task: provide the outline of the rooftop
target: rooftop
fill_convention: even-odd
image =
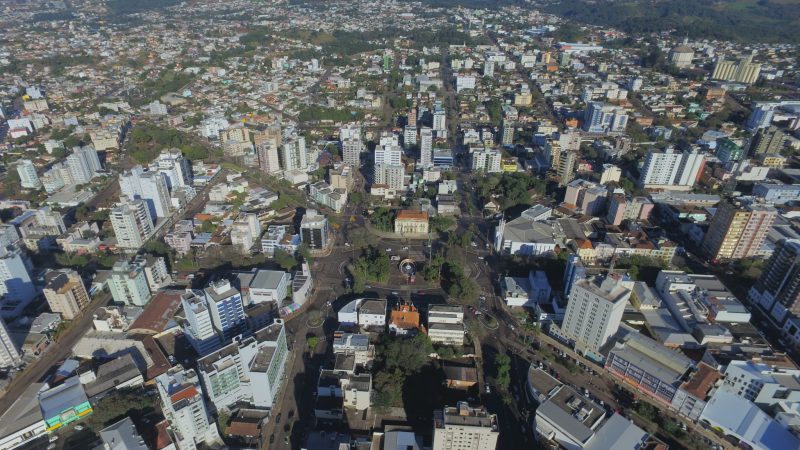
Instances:
[[[396,216],[396,220],[409,220],[424,221],[428,221],[428,213],[424,211],[404,210],[400,210]]]
[[[593,435],[597,423],[605,417],[605,411],[598,405],[569,387],[562,385],[551,397],[540,404],[537,410],[536,414],[547,419],[550,423],[559,428],[579,442],[586,443]]]

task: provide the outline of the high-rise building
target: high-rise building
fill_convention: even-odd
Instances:
[[[375,149],[374,164],[374,184],[385,184],[391,189],[399,190],[403,188],[404,184],[404,177],[405,169],[402,163],[402,148],[396,144],[397,136],[381,138],[381,144]]]
[[[224,342],[228,342],[235,336],[242,333],[245,327],[245,316],[243,307],[242,294],[227,280],[223,279],[209,284],[204,290],[205,302],[209,310],[213,326]]]
[[[763,271],[759,279],[748,293],[749,300],[760,307],[778,322],[784,321],[789,313],[800,316],[800,240],[789,239],[779,241]]]
[[[351,123],[344,126],[340,127],[339,138],[341,142],[351,139],[355,139],[360,141],[362,138],[362,133],[361,126],[353,123]]]
[[[130,263],[125,260],[120,260],[115,263],[112,269],[108,282],[109,289],[115,302],[135,306],[145,306],[149,301],[151,297],[151,292],[144,271],[144,265],[142,260],[135,260]]]
[[[433,154],[433,133],[431,129],[427,127],[423,127],[420,131],[420,154],[419,165],[424,168],[433,166],[432,156]]]
[[[73,183],[78,184],[83,184],[88,182],[96,175],[94,174],[102,169],[97,153],[93,146],[90,145],[86,146],[73,148],[73,152],[66,159],[66,163]]]
[[[495,63],[492,59],[487,59],[484,63],[483,72],[483,76],[486,77],[493,77],[494,75],[495,67]]]
[[[284,381],[285,369],[288,353],[285,330],[282,321],[278,321],[257,331],[251,336],[230,344],[200,359],[197,365],[201,380],[213,408],[217,411],[224,409],[231,410],[236,404],[241,402],[257,408],[271,408],[275,401],[277,392]]]
[[[20,353],[12,339],[9,333],[4,320],[0,317],[0,367],[4,368],[17,367],[21,362],[21,357]]]
[[[130,199],[141,199],[145,201],[151,218],[155,221],[156,218],[167,216],[172,208],[166,177],[161,173],[153,171],[145,171],[141,166],[137,166],[129,171],[121,175],[119,180],[122,194]]]
[[[741,259],[758,255],[777,215],[777,210],[771,206],[756,204],[743,205],[739,202],[723,201],[718,206],[707,231],[701,246],[702,250],[708,258],[715,260]]]
[[[739,161],[744,157],[744,152],[743,147],[732,140],[727,138],[722,138],[717,141],[716,157],[723,163]]]
[[[203,392],[194,369],[185,370],[181,365],[177,365],[166,372],[156,377],[155,381],[161,401],[162,411],[169,424],[168,430],[178,450],[197,449],[197,444],[212,443],[219,438],[216,426],[209,418],[208,412],[203,397]]]
[[[433,120],[432,127],[437,137],[446,137],[446,112],[439,101],[434,108],[433,116]]]
[[[301,242],[308,245],[311,249],[321,249],[327,247],[329,238],[328,220],[324,215],[320,214],[315,210],[309,209],[303,217],[301,221]]]
[[[36,169],[32,161],[26,159],[18,160],[16,169],[20,179],[20,184],[23,188],[30,189],[37,189],[43,186],[37,174]]]
[[[558,165],[556,166],[556,172],[559,184],[559,186],[564,186],[574,179],[575,175],[575,170],[577,159],[576,153],[572,151],[561,151],[558,160]]]
[[[169,192],[173,193],[178,188],[187,186],[191,186],[193,174],[189,160],[178,150],[164,150],[159,155],[151,164],[150,170],[158,172],[164,175]]]
[[[705,156],[696,149],[688,150],[678,154],[672,147],[662,150],[650,149],[646,157],[641,170],[638,185],[643,188],[674,187],[691,188],[699,178],[705,165]]]
[[[571,287],[567,308],[561,330],[565,337],[575,342],[576,348],[586,352],[597,353],[616,332],[619,327],[625,307],[632,292],[620,284],[619,275],[609,274],[603,279],[580,279],[574,282]]]
[[[601,102],[590,102],[585,113],[584,118],[583,129],[588,132],[597,133],[611,133],[624,132],[626,128],[628,119],[627,114],[623,108],[617,106],[605,104]]]
[[[751,54],[746,56],[737,62],[735,61],[725,60],[721,58],[717,61],[711,78],[714,79],[749,84],[753,84],[758,80],[761,68],[761,65],[752,62],[753,55]]]
[[[143,199],[132,200],[122,197],[122,202],[112,209],[110,214],[110,218],[117,241],[117,247],[125,249],[138,249],[151,237],[154,231],[153,222],[146,204]]]
[[[292,132],[292,134],[286,137],[280,147],[279,158],[283,171],[288,171],[297,169],[304,170],[308,168],[308,154],[306,146],[305,137]]]
[[[774,115],[779,104],[774,102],[757,102],[753,108],[753,110],[745,125],[748,130],[752,131],[769,127],[771,125]]]
[[[259,169],[266,174],[272,174],[280,172],[280,160],[278,152],[278,147],[273,142],[267,141],[257,145],[256,148],[259,164]]]
[[[778,154],[784,149],[790,140],[790,136],[786,133],[774,126],[770,126],[765,129],[759,130],[751,142],[750,151],[750,155]]]
[[[203,295],[199,295],[194,291],[188,291],[181,296],[182,308],[184,312],[186,321],[183,326],[184,332],[190,343],[199,355],[206,355],[220,348],[221,342],[220,336],[215,329],[209,309]]]
[[[349,138],[341,141],[342,151],[342,159],[344,163],[359,168],[361,160],[361,155],[363,152],[365,147],[363,141],[359,138]]]
[[[406,125],[404,129],[403,139],[403,143],[405,147],[409,147],[417,143],[417,129],[416,125]]]
[[[441,410],[434,410],[433,450],[496,450],[499,434],[499,428],[497,416],[488,412],[483,406],[470,407],[466,402],[459,402],[456,407],[446,407]]]
[[[501,141],[502,145],[512,145],[514,140],[515,125],[513,121],[505,119],[503,122]]]
[[[606,218],[606,222],[613,225],[620,225],[623,221],[628,220],[635,221],[648,219],[654,208],[653,202],[646,197],[634,197],[630,199],[626,198],[624,194],[616,194],[611,197]]]
[[[0,313],[4,318],[12,318],[18,316],[27,305],[38,295],[29,274],[29,268],[23,256],[23,251],[19,248],[14,248],[0,257],[0,294],[2,310]]]
[[[586,278],[586,269],[580,258],[577,254],[572,254],[568,256],[567,265],[565,271],[563,280],[564,288],[564,296],[570,297],[572,288],[577,280]]]
[[[470,159],[471,163],[471,170],[476,171],[482,171],[486,173],[498,173],[502,172],[502,167],[501,163],[502,159],[502,153],[498,150],[481,148],[479,149],[471,149]]]
[[[52,312],[60,313],[65,320],[71,320],[80,315],[81,311],[89,305],[90,299],[80,275],[75,271],[71,269],[62,269],[49,272],[45,275],[46,284],[43,292]]]

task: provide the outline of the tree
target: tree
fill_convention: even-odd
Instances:
[[[311,248],[308,243],[304,243],[299,246],[298,250],[298,254],[303,258],[303,261],[310,264],[312,261]]]
[[[496,356],[495,361],[495,367],[497,372],[497,376],[496,381],[498,387],[502,391],[507,391],[510,385],[510,371],[511,367],[510,364],[511,360],[509,356],[503,353],[501,353]]]
[[[431,342],[427,335],[423,333],[419,333],[414,338],[410,339],[388,336],[385,337],[381,345],[381,365],[388,371],[399,370],[406,374],[411,374],[419,372],[422,368],[430,362],[429,356],[434,352]]]
[[[289,271],[296,266],[296,261],[294,257],[281,249],[275,249],[273,259],[276,263],[286,271]]]
[[[313,354],[318,344],[319,340],[320,339],[316,336],[312,336],[308,338],[307,339],[307,345],[310,353]]]

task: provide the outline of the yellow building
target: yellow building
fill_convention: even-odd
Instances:
[[[396,234],[405,235],[412,235],[427,234],[429,231],[428,213],[424,211],[402,210],[397,213],[394,225],[394,230]]]
[[[501,168],[503,172],[510,173],[514,173],[518,171],[518,166],[516,161],[512,159],[504,159],[501,163]]]
[[[772,206],[753,204],[744,206],[726,201],[720,204],[710,223],[701,247],[706,256],[715,260],[739,259],[758,255],[761,251],[761,247],[775,219],[777,212]]]
[[[533,97],[530,91],[515,93],[514,100],[514,106],[531,106]]]
[[[763,166],[773,168],[782,168],[786,163],[786,157],[780,155],[774,154],[767,154],[763,155],[762,164]]]

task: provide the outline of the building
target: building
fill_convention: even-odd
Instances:
[[[423,235],[429,232],[428,212],[423,211],[401,210],[396,215],[394,223],[394,233],[401,235]]]
[[[716,157],[723,163],[739,161],[744,157],[744,151],[743,147],[732,140],[727,138],[722,138],[717,141]]]
[[[404,127],[403,138],[403,145],[407,148],[417,144],[417,128],[415,124],[409,124]]]
[[[48,432],[51,433],[73,422],[80,420],[93,412],[92,407],[77,376],[74,376],[67,379],[61,384],[52,388],[40,391],[38,395],[38,400],[42,415],[44,421]]]
[[[163,150],[154,161],[150,164],[150,170],[162,173],[166,178],[168,189],[172,193],[179,188],[191,186],[193,177],[192,169],[189,160],[184,157],[180,150],[176,149],[170,150]]]
[[[597,354],[600,350],[617,331],[624,311],[632,292],[621,285],[619,277],[612,274],[607,276],[603,279],[584,279],[576,281],[571,288],[565,318],[561,328],[564,335],[575,343],[575,348],[583,352]]]
[[[177,365],[166,372],[156,377],[155,381],[161,401],[162,411],[169,424],[168,431],[173,442],[179,450],[196,448],[199,443],[211,444],[218,439],[218,432],[215,424],[209,418],[198,377],[193,369],[185,370],[181,365]]]
[[[249,272],[240,272],[235,274],[236,278],[235,285],[237,289],[241,292],[244,304],[249,305],[269,302],[273,302],[279,305],[289,294],[289,289],[291,285],[291,275],[287,272],[262,269],[254,269]]]
[[[108,285],[115,302],[127,305],[140,306],[145,306],[149,301],[151,297],[151,291],[148,285],[143,261],[138,259],[130,263],[124,260],[117,261],[112,268],[111,274],[108,280]]]
[[[428,316],[428,335],[433,343],[456,346],[462,346],[464,343],[465,331],[463,322],[464,318],[463,306],[456,306],[433,305],[429,307]]]
[[[8,450],[20,448],[29,448],[33,442],[46,434],[46,427],[38,401],[38,392],[44,387],[44,383],[31,382],[19,397],[15,399],[8,409],[0,415],[0,449]]]
[[[655,206],[651,200],[646,197],[639,197],[627,198],[621,194],[615,194],[610,197],[608,209],[606,216],[606,222],[613,225],[618,226],[625,220],[636,221],[648,220]]]
[[[774,386],[781,389],[788,391],[798,391],[797,380],[800,375],[800,369],[792,368],[785,368],[754,361],[733,360],[729,362],[725,369],[725,378],[720,388],[753,402],[759,403],[760,394]],[[790,394],[787,391],[785,398]]]
[[[337,318],[340,323],[350,325],[357,325],[364,328],[384,329],[386,327],[387,305],[387,301],[378,299],[362,299],[354,300],[343,306],[337,313]]]
[[[341,141],[342,153],[342,162],[353,167],[360,167],[360,159],[365,147],[360,137],[355,138],[348,138]]]
[[[790,202],[800,200],[800,184],[788,184],[766,183],[758,183],[754,185],[752,194],[757,198],[761,199],[766,203],[781,205]]]
[[[123,249],[138,249],[151,237],[154,232],[154,224],[145,201],[140,199],[132,200],[126,198],[122,198],[120,203],[111,210],[110,219],[117,241],[117,247]]]
[[[145,171],[142,166],[137,166],[132,169],[120,175],[119,181],[122,195],[130,199],[142,199],[146,204],[151,218],[167,217],[172,209],[168,185],[164,174],[156,171]]]
[[[4,319],[0,318],[0,368],[8,368],[17,367],[21,362],[21,356],[19,350],[10,335]]]
[[[750,155],[761,155],[778,154],[785,149],[790,141],[790,136],[786,133],[774,126],[770,125],[764,129],[759,130],[753,138],[750,148]]]
[[[397,309],[392,309],[389,313],[389,331],[394,334],[400,336],[406,336],[413,335],[420,331],[421,327],[420,316],[419,310],[412,304],[398,304]]]
[[[620,133],[625,131],[627,125],[628,117],[624,109],[620,107],[599,102],[590,102],[584,116],[583,129],[588,132],[595,133]]]
[[[697,150],[687,150],[678,154],[672,147],[662,150],[650,149],[641,170],[638,185],[643,188],[656,188],[689,189],[697,182],[705,165],[705,156]]]
[[[565,192],[564,203],[568,208],[574,208],[578,211],[591,216],[596,216],[605,210],[606,199],[608,192],[605,186],[582,179],[575,179],[568,184]]]
[[[575,178],[575,169],[577,161],[577,156],[576,152],[566,150],[560,152],[557,164],[553,163],[553,165],[556,169],[556,173],[559,185],[560,186],[565,186]]]
[[[434,410],[433,450],[496,450],[499,434],[499,428],[496,415],[491,414],[482,406],[471,407],[465,402],[459,402],[456,407],[446,407],[441,410]]]
[[[149,450],[143,438],[138,432],[131,418],[126,416],[125,418],[107,427],[100,431],[100,438],[103,442],[102,448],[108,450]]]
[[[715,213],[710,222],[708,230],[701,245],[702,249],[706,256],[714,260],[725,260],[745,258],[761,254],[761,248],[772,225],[777,215],[777,210],[771,206],[756,204],[743,205],[738,202],[723,201],[719,204]]]
[[[613,164],[607,163],[603,164],[603,168],[601,176],[599,183],[604,185],[611,182],[619,182],[622,174],[621,168]]]
[[[746,56],[737,62],[723,59],[718,59],[711,77],[711,79],[735,82],[746,84],[752,84],[757,81],[761,70],[761,65],[752,62],[752,54]]]
[[[502,172],[501,162],[502,160],[502,152],[498,150],[481,148],[479,149],[470,148],[470,155],[471,171],[480,171],[486,173],[498,173]]]
[[[16,169],[19,176],[21,187],[28,189],[38,189],[42,187],[42,184],[37,174],[36,169],[32,161],[25,159],[17,161]]]
[[[501,143],[503,145],[512,145],[514,140],[515,125],[514,121],[509,120],[505,119],[502,126]]]
[[[329,224],[327,219],[324,215],[320,214],[315,210],[309,208],[306,212],[301,221],[300,232],[301,242],[307,245],[312,249],[321,249],[326,248],[329,244]]]
[[[288,353],[285,330],[281,320],[257,331],[251,336],[230,344],[198,360],[197,366],[204,389],[215,411],[232,410],[238,405],[267,409],[272,407],[276,399],[277,392],[283,384]]]
[[[323,369],[320,373],[317,385],[317,396],[314,408],[315,417],[320,420],[338,421],[343,419],[345,408],[361,411],[367,410],[371,406],[372,377],[369,373],[357,375],[346,371]]]
[[[89,305],[90,299],[80,275],[76,271],[69,269],[62,269],[49,272],[45,275],[46,285],[43,290],[44,295],[49,305],[52,312],[60,313],[63,319],[67,320],[71,320],[80,315],[84,308]]]
[[[748,299],[770,315],[777,322],[782,323],[791,315],[800,316],[800,241],[792,239],[786,239],[778,242],[759,279],[748,293]]]
[[[341,189],[347,192],[352,191],[355,180],[354,171],[352,167],[346,164],[340,164],[329,170],[329,180],[331,188],[336,189]]]
[[[29,274],[28,265],[24,257],[23,250],[16,248],[0,256],[0,306],[0,315],[5,319],[15,318],[22,314],[24,308],[28,306],[37,295],[36,289]]]
[[[433,166],[433,132],[431,128],[426,127],[422,127],[420,131],[420,136],[419,145],[420,149],[419,166],[423,168],[428,168]]]
[[[77,147],[73,148],[73,152],[66,159],[66,164],[69,171],[72,183],[77,184],[84,184],[88,182],[94,177],[96,173],[102,170],[99,158],[96,151],[93,146],[85,146],[83,147]]]
[[[676,47],[670,50],[668,57],[670,62],[674,65],[679,68],[686,68],[692,66],[692,60],[694,56],[694,50],[685,43],[684,44]]]
[[[551,223],[542,222],[534,217],[529,217],[524,214],[508,223],[502,217],[495,230],[494,243],[495,251],[513,255],[520,255],[541,256],[552,254],[557,246],[554,235],[556,231]]]

